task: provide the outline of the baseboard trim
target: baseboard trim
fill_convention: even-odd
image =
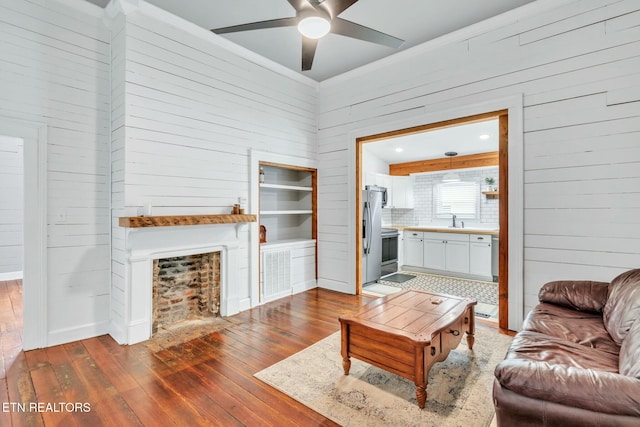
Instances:
[[[0,281],[20,280],[23,279],[23,271],[15,271],[17,272],[12,272],[0,273]]]

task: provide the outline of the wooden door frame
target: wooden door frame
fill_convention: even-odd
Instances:
[[[356,138],[355,153],[356,157],[355,170],[356,195],[355,193],[356,231],[356,294],[362,294],[362,227],[358,226],[362,221],[361,197],[362,181],[362,149],[365,144],[402,136],[415,134],[433,130],[491,120],[498,120],[499,138],[498,144],[499,170],[499,237],[500,241],[499,252],[499,269],[498,292],[499,315],[498,326],[502,329],[508,329],[509,309],[508,299],[509,295],[509,274],[508,266],[509,262],[508,241],[509,231],[508,200],[509,162],[508,143],[509,139],[508,130],[508,109],[495,111],[452,119],[375,134]]]

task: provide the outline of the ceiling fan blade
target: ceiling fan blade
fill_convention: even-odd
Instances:
[[[313,39],[302,36],[302,71],[309,71],[312,67],[313,61],[318,43],[318,39]]]
[[[293,26],[297,25],[298,21],[298,17],[292,17],[288,18],[284,18],[262,21],[220,28],[210,30],[217,34],[223,34],[243,31],[247,31],[251,30],[273,28],[282,27]]]
[[[320,3],[320,7],[324,8],[330,15],[333,18],[337,17],[341,13],[359,0],[325,0],[324,2]]]
[[[394,48],[400,47],[404,42],[404,40],[395,37],[344,19],[337,17],[331,21],[331,33],[337,34],[374,43],[383,45]]]

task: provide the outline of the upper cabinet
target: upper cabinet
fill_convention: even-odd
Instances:
[[[364,185],[375,185],[387,188],[388,202],[386,208],[410,209],[414,208],[413,184],[414,182],[410,176],[395,176],[379,173],[366,173]]]
[[[390,176],[391,185],[388,196],[389,199],[388,208],[405,209],[410,209],[414,208],[414,202],[413,181],[410,176]]]

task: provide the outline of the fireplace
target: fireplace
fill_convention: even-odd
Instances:
[[[217,280],[213,280],[213,288],[217,288],[216,295],[211,295],[211,300],[201,299],[203,306],[198,302],[196,311],[202,314],[212,308],[220,316],[229,316],[239,312],[240,303],[238,281],[238,258],[240,243],[237,224],[216,224],[173,227],[155,227],[127,229],[124,236],[126,250],[122,284],[115,283],[112,292],[112,317],[111,334],[120,344],[132,344],[149,339],[154,331],[161,325],[154,320],[154,294],[153,289],[155,264],[161,265],[163,260],[185,259],[183,267],[208,254],[213,254],[217,261]],[[182,296],[169,297],[169,301],[176,300],[175,305],[198,294],[195,289],[186,289]],[[183,314],[172,314],[161,322],[177,320]],[[158,300],[157,304],[160,310],[167,308]],[[166,311],[180,312],[181,308],[172,308]],[[197,315],[192,312],[187,317]],[[198,301],[197,297],[191,301]]]
[[[219,316],[220,294],[220,251],[207,253],[181,256],[153,260],[152,297],[153,295],[152,334],[157,333],[159,329],[187,320],[204,319]]]

